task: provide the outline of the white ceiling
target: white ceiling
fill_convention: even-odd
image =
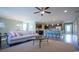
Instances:
[[[34,14],[32,13],[38,11],[36,8],[32,7],[15,7],[17,8],[13,7],[15,8],[11,7],[4,7],[2,8],[1,6],[0,11],[0,16],[1,16],[12,19],[17,20],[22,20],[20,21],[27,20],[32,20],[37,22],[41,22],[52,23],[59,23],[69,21],[73,21],[75,18],[75,16],[76,18],[79,13],[75,13],[75,11],[79,10],[79,8],[77,7],[51,7],[47,10],[53,13],[49,14],[44,14],[44,16],[42,16],[39,14]],[[64,13],[64,9],[65,10],[69,11],[66,13]]]

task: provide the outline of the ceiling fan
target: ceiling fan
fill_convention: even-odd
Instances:
[[[52,13],[46,10],[50,8],[51,7],[34,7],[40,11],[34,12],[34,14],[40,13],[42,17],[45,13],[49,14]]]

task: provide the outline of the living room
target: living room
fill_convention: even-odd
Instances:
[[[5,36],[6,32],[8,36],[7,40],[5,39],[7,38],[1,38],[1,51],[7,51],[5,52],[14,51],[24,51],[28,52],[33,51],[40,51],[38,52],[44,51],[48,51],[49,53],[49,51],[53,52],[57,51],[61,52],[62,51],[77,51],[79,48],[79,42],[78,37],[79,33],[78,35],[79,26],[78,28],[79,22],[79,8],[77,7],[15,7],[17,8],[13,7],[9,7],[11,8],[3,7],[5,8],[0,8],[0,31],[1,35],[0,35],[1,37]],[[37,35],[44,36],[44,39],[48,39],[47,40],[44,40],[44,42],[40,42],[40,40],[38,41],[36,40],[34,44],[34,47],[32,43],[33,39],[36,39],[36,36],[39,36]],[[37,43],[41,43],[41,48],[40,47],[39,48],[40,44]],[[5,42],[6,40],[7,42],[7,44],[5,44]],[[8,46],[12,44],[14,46]],[[24,48],[24,49],[21,48],[25,47]],[[48,40],[48,42],[46,41]],[[19,44],[16,44],[17,43]],[[17,45],[14,45],[15,44]],[[32,49],[34,50],[31,50]]]

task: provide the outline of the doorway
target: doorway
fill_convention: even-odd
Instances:
[[[73,41],[73,23],[65,23],[64,26],[64,41],[68,43],[72,43]]]

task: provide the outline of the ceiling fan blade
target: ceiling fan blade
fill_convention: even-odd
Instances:
[[[51,14],[50,13],[52,12],[45,11],[45,13]]]
[[[34,14],[39,13],[41,12],[39,10],[38,12],[34,12]]]
[[[41,11],[42,10],[38,7],[34,7],[37,9]]]
[[[45,10],[46,10],[51,7],[46,7]]]

